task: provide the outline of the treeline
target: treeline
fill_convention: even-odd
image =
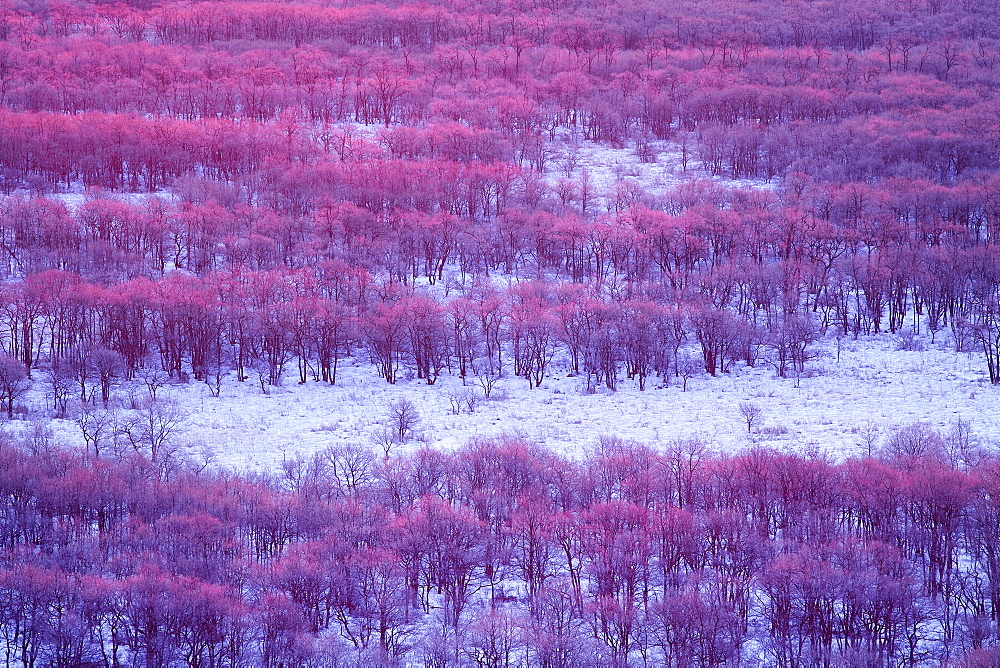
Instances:
[[[361,446],[336,446],[309,458],[287,461],[279,475],[252,478],[161,469],[141,457],[89,458],[47,447],[30,454],[6,442],[0,462],[0,627],[5,661],[27,666],[58,665],[420,665],[537,666],[732,665],[741,658],[756,665],[984,666],[997,662],[999,471],[996,460],[976,452],[963,425],[942,436],[918,424],[890,437],[879,459],[852,459],[839,463],[760,449],[733,456],[715,456],[700,442],[677,442],[662,452],[608,438],[580,462],[520,441],[475,442],[452,454],[427,449],[383,459]]]
[[[366,356],[389,383],[407,369],[431,384],[443,373],[495,377],[511,371],[540,385],[554,361],[595,384],[615,388],[623,375],[643,388],[652,377],[664,383],[697,372],[689,352],[699,350],[700,367],[714,376],[735,364],[772,364],[781,376],[803,374],[812,342],[828,331],[844,337],[882,332],[948,334],[958,349],[984,351],[991,380],[1000,383],[1000,276],[996,240],[998,219],[990,188],[944,187],[897,179],[888,192],[859,184],[828,186],[804,183],[783,195],[747,190],[729,191],[702,182],[681,187],[661,200],[672,212],[647,208],[640,192],[621,190],[607,200],[613,212],[588,222],[570,211],[525,213],[511,208],[479,222],[442,213],[387,213],[328,200],[310,216],[294,216],[265,207],[167,202],[159,197],[136,203],[92,198],[73,211],[50,199],[7,198],[0,210],[0,240],[10,281],[0,291],[0,346],[30,373],[45,368],[56,387],[58,376],[78,377],[83,399],[97,377],[89,356],[117,360],[115,376],[130,378],[146,367],[215,384],[232,370],[241,381],[256,374],[277,385],[295,366],[300,383],[311,379],[335,382],[339,360]],[[384,198],[392,195],[391,185],[379,180]]]

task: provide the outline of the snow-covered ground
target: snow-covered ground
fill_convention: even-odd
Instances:
[[[685,169],[680,143],[654,140],[649,141],[649,154],[652,159],[645,162],[641,159],[634,144],[619,148],[580,138],[565,131],[549,144],[549,158],[543,180],[554,189],[562,178],[578,183],[585,173],[590,180],[590,185],[599,201],[611,195],[618,183],[631,182],[640,186],[649,194],[655,195],[692,180],[707,179],[730,188],[752,187],[770,189],[775,183],[762,180],[732,179],[712,176],[697,159],[693,140],[687,150],[688,156]]]
[[[88,191],[82,184],[77,184],[66,192],[48,194],[51,199],[61,202],[71,211],[76,210],[91,198],[112,198],[132,204],[141,205],[154,198],[169,202],[176,201],[176,196],[170,193],[161,191],[152,193],[144,193],[134,192],[120,193],[96,189]],[[23,191],[16,191],[15,194],[27,194]]]
[[[713,378],[705,375],[692,378],[683,392],[679,379],[666,387],[648,386],[644,392],[628,380],[615,392],[586,393],[584,380],[558,369],[540,388],[529,389],[526,380],[511,377],[499,380],[490,400],[480,401],[473,412],[454,414],[451,398],[466,391],[482,397],[482,389],[474,385],[463,388],[458,378],[443,375],[433,387],[413,378],[388,386],[365,361],[345,367],[336,387],[312,381],[302,386],[292,380],[264,395],[259,384],[226,379],[219,398],[212,397],[206,385],[195,383],[164,388],[160,393],[176,400],[188,415],[176,437],[191,457],[201,458],[206,449],[212,452],[218,465],[239,470],[276,471],[284,458],[310,454],[337,443],[367,444],[381,452],[372,436],[383,429],[390,405],[403,397],[414,404],[421,417],[415,437],[399,448],[399,452],[425,445],[447,449],[458,448],[473,439],[510,435],[526,438],[573,457],[581,457],[606,434],[662,447],[679,438],[699,437],[720,451],[731,452],[756,443],[792,452],[825,454],[835,459],[866,453],[872,427],[878,427],[880,440],[894,428],[923,421],[944,432],[959,418],[968,422],[974,434],[987,442],[1000,441],[1000,388],[992,386],[984,374],[985,364],[979,353],[956,353],[944,342],[920,351],[899,350],[899,338],[887,334],[855,341],[842,340],[839,362],[832,337],[818,343],[804,379],[779,378],[771,366],[734,366],[733,372]],[[56,435],[83,446],[79,429],[72,420],[54,421]],[[763,409],[752,435],[748,432],[738,404],[749,401]],[[23,429],[16,421],[8,429]]]

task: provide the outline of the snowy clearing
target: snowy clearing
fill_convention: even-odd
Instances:
[[[944,431],[957,419],[968,421],[974,434],[987,441],[1000,440],[997,388],[988,383],[981,354],[955,352],[949,343],[926,344],[926,350],[900,350],[897,336],[885,334],[866,339],[841,341],[840,362],[836,356],[836,341],[829,336],[815,346],[817,355],[796,387],[795,378],[779,378],[771,367],[734,365],[733,372],[713,378],[704,374],[690,379],[684,392],[679,378],[667,387],[648,386],[641,393],[633,381],[623,380],[618,391],[586,394],[583,378],[567,376],[561,367],[538,388],[529,390],[527,380],[511,377],[498,381],[492,399],[480,401],[471,414],[465,406],[455,415],[451,400],[464,391],[481,398],[483,390],[471,383],[464,389],[459,378],[443,375],[433,387],[413,378],[388,386],[365,360],[343,367],[337,386],[314,382],[299,386],[293,379],[265,395],[258,383],[227,378],[219,398],[212,397],[207,386],[197,383],[168,387],[160,392],[176,400],[187,414],[176,439],[191,458],[200,459],[206,450],[213,453],[215,464],[230,469],[275,472],[284,458],[309,455],[333,444],[348,443],[370,444],[379,451],[373,436],[382,429],[390,404],[404,397],[414,403],[421,417],[415,436],[401,450],[427,446],[455,449],[474,439],[511,435],[525,438],[572,457],[581,457],[604,435],[636,440],[660,447],[675,439],[699,437],[722,452],[733,452],[754,443],[797,453],[818,453],[836,459],[867,453],[866,436],[877,426],[879,443],[892,428],[922,422]],[[55,435],[84,447],[79,429],[73,420],[54,420]],[[763,410],[750,435],[738,405],[750,400]],[[39,409],[45,398],[38,388],[29,400]],[[24,422],[13,422],[7,429],[24,430]],[[123,386],[118,396],[129,394]],[[133,393],[146,392],[138,385]]]
[[[748,188],[769,189],[775,187],[776,183],[759,179],[732,179],[714,176],[702,166],[690,146],[687,150],[686,168],[681,144],[676,142],[653,140],[648,142],[648,161],[642,161],[635,145],[617,148],[595,141],[582,139],[566,132],[549,144],[550,158],[543,178],[549,186],[555,188],[561,179],[579,180],[585,172],[596,197],[602,199],[611,196],[617,183],[635,182],[648,193],[654,195],[694,180],[709,180],[730,188]]]

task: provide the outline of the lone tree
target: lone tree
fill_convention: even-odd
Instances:
[[[25,366],[19,361],[7,354],[0,354],[0,399],[5,407],[9,419],[13,417],[13,406],[15,401],[26,393],[31,385]]]
[[[747,425],[748,433],[751,433],[754,426],[757,422],[762,412],[761,408],[758,404],[748,401],[739,403],[739,410]]]
[[[390,405],[389,412],[387,418],[388,426],[400,442],[406,442],[420,421],[420,416],[414,404],[408,399],[402,398]]]

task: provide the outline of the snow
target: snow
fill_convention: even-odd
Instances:
[[[163,200],[167,202],[173,202],[177,200],[176,196],[171,193],[161,191],[152,193],[134,192],[123,193],[106,191],[98,189],[87,190],[79,183],[67,192],[48,194],[49,198],[61,202],[72,212],[80,208],[83,204],[92,199],[99,198],[113,199],[136,205],[141,205],[154,198]]]
[[[682,148],[677,142],[653,140],[649,142],[655,160],[643,163],[634,145],[618,148],[590,140],[586,140],[565,131],[549,144],[551,156],[543,179],[552,188],[562,179],[579,180],[585,172],[591,180],[591,186],[599,198],[605,198],[611,194],[617,184],[629,181],[641,186],[648,193],[663,192],[688,181],[706,179],[730,188],[773,188],[775,183],[761,180],[733,179],[712,176],[695,157],[693,148],[689,148],[687,168],[682,168]]]
[[[540,388],[530,389],[525,379],[510,377],[499,380],[492,399],[479,402],[474,413],[453,414],[449,395],[465,390],[483,395],[478,385],[462,386],[459,378],[443,375],[433,387],[415,378],[388,385],[365,360],[343,367],[336,386],[312,381],[300,386],[294,378],[265,395],[257,382],[225,379],[220,398],[212,397],[206,385],[195,383],[167,387],[159,392],[178,402],[188,415],[177,438],[193,459],[201,458],[205,449],[213,451],[216,466],[245,471],[275,472],[285,457],[308,456],[331,445],[350,443],[369,445],[381,453],[372,436],[382,429],[390,404],[403,398],[413,401],[421,417],[416,437],[398,448],[401,453],[425,446],[456,450],[473,439],[513,436],[531,440],[572,458],[582,458],[604,435],[636,440],[661,449],[673,440],[697,437],[721,452],[734,452],[756,444],[796,453],[825,455],[833,459],[866,454],[865,431],[876,425],[882,438],[894,428],[923,421],[944,432],[958,419],[968,421],[974,434],[988,441],[1000,440],[999,389],[989,383],[981,353],[955,353],[944,340],[924,350],[898,350],[898,337],[887,334],[842,342],[839,362],[836,341],[830,337],[815,344],[816,357],[807,366],[806,378],[779,378],[772,367],[735,365],[730,373],[713,378],[703,374],[689,380],[686,393],[678,379],[665,388],[651,383],[641,392],[633,381],[623,380],[617,392],[602,390],[587,395],[584,378],[568,376],[562,363]],[[749,435],[738,405],[748,400],[760,406],[763,414]],[[70,420],[55,420],[56,434],[83,447],[77,424]]]

